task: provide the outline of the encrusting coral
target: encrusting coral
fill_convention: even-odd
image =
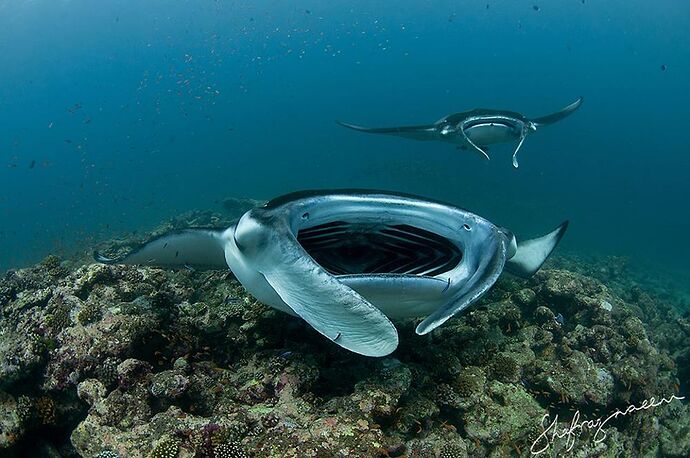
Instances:
[[[545,268],[529,281],[504,277],[481,303],[447,323],[430,337],[414,335],[415,322],[400,323],[400,349],[385,359],[359,357],[329,343],[304,323],[260,304],[245,293],[231,273],[67,263],[51,257],[36,266],[7,273],[0,282],[0,455],[13,457],[50,450],[63,456],[113,457],[411,457],[527,456],[542,430],[542,418],[558,419],[558,427],[565,428],[578,410],[581,420],[594,419],[653,397],[682,396],[687,386],[690,336],[689,318],[638,285],[624,287],[624,267],[597,273],[615,276],[615,289],[559,260],[561,269]],[[602,443],[585,434],[575,440],[574,453],[583,457],[639,451],[643,455],[687,456],[690,452],[690,409],[684,401],[674,401],[609,422]],[[223,216],[194,213],[194,222],[223,221]],[[549,453],[563,454],[566,441],[553,441]],[[114,248],[125,247],[132,241],[123,240]],[[183,226],[179,220],[165,228]]]

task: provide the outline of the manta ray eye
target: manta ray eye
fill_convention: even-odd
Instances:
[[[467,224],[463,224],[463,228],[467,231],[471,231],[471,227]]]
[[[310,216],[308,212],[306,212],[301,216],[303,220],[305,220],[309,219],[309,215]]]

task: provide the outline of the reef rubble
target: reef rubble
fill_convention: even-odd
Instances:
[[[0,456],[100,457],[406,457],[529,456],[546,443],[539,440],[546,414],[561,429],[569,427],[576,411],[582,420],[597,419],[654,397],[685,396],[690,378],[690,320],[675,307],[636,284],[625,285],[625,274],[617,272],[611,288],[605,276],[587,274],[574,260],[557,259],[527,282],[505,275],[481,302],[428,336],[414,335],[415,320],[400,324],[400,346],[390,357],[379,359],[360,357],[328,342],[306,324],[254,301],[228,271],[163,270],[149,267],[109,266],[50,257],[33,267],[10,271],[0,281]],[[609,421],[603,441],[595,441],[592,432],[573,438],[571,455],[581,457],[632,455],[690,456],[690,407],[686,401],[675,401]],[[158,228],[154,233],[181,226],[226,223],[237,215],[195,213]],[[549,443],[545,456],[563,456],[570,443],[557,439]],[[111,249],[124,249],[147,234],[110,244]],[[231,200],[225,208],[235,214],[251,202]]]

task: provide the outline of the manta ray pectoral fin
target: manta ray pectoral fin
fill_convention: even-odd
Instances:
[[[416,333],[419,335],[427,334],[445,322],[450,318],[470,305],[482,296],[493,285],[500,275],[504,267],[506,256],[506,251],[505,242],[501,239],[496,241],[493,245],[490,253],[488,249],[480,256],[478,264],[474,273],[463,286],[457,296],[423,320],[416,328]]]
[[[561,110],[557,112],[541,117],[531,120],[537,127],[552,124],[565,118],[575,112],[581,105],[583,101],[583,97],[579,97],[578,99]]]
[[[377,134],[384,134],[397,136],[410,139],[426,141],[427,140],[439,140],[439,133],[435,125],[404,126],[384,128],[372,128],[360,126],[340,121],[336,121],[336,123],[344,127],[361,132]]]
[[[561,240],[567,229],[569,222],[565,221],[555,229],[549,233],[541,237],[517,243],[517,249],[513,257],[506,262],[506,271],[517,276],[524,278],[529,278],[539,269]]]
[[[107,264],[149,265],[153,266],[180,267],[192,266],[196,268],[224,269],[228,267],[225,261],[223,235],[224,229],[186,229],[167,233],[150,241],[122,256],[114,258],[109,258],[98,252],[94,252],[94,259],[98,262]]]

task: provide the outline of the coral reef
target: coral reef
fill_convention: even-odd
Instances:
[[[169,271],[152,268],[69,263],[51,257],[31,268],[9,272],[0,282],[0,452],[3,456],[168,457],[417,457],[526,456],[542,431],[544,417],[567,429],[576,411],[582,420],[595,419],[655,397],[682,396],[687,388],[690,339],[689,318],[638,284],[625,285],[626,269],[617,265],[596,273],[615,277],[615,288],[562,260],[527,281],[503,277],[482,302],[428,336],[415,336],[413,321],[399,324],[401,347],[388,358],[374,359],[354,355],[327,341],[303,322],[268,308],[248,296],[229,272]],[[591,432],[575,438],[572,453],[582,457],[624,454],[687,456],[690,452],[690,409],[685,401],[675,401],[609,421],[604,441],[594,441]],[[548,455],[563,455],[568,445],[565,439],[550,443]],[[111,246],[115,250],[133,243],[130,239]],[[159,230],[182,226],[177,219]],[[243,208],[241,203],[226,202],[226,208]],[[210,222],[196,214],[192,222]]]

